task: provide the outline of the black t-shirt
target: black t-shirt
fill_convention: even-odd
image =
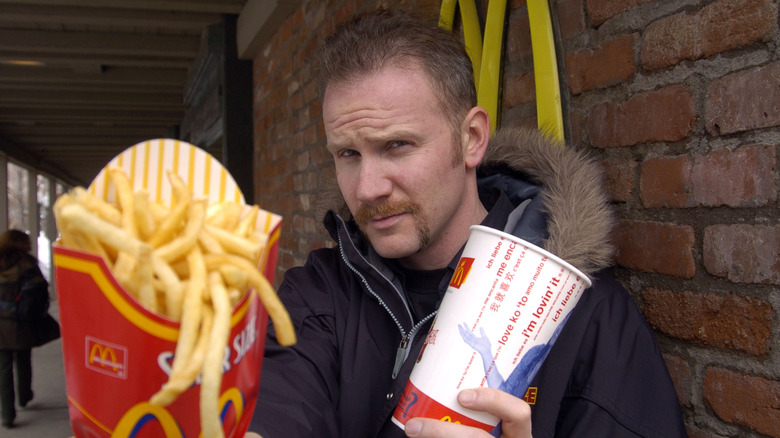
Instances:
[[[396,274],[400,276],[406,296],[413,314],[415,322],[420,320],[436,310],[441,296],[439,291],[439,287],[444,276],[451,275],[451,271],[449,267],[432,270],[418,270],[406,268],[396,264],[394,267]]]
[[[400,277],[405,293],[414,317],[415,322],[427,316],[436,310],[460,258],[460,252],[447,267],[433,270],[416,270],[403,267],[394,261],[389,263],[394,272]],[[480,189],[480,199],[488,212],[481,225],[502,230],[513,207],[510,200],[503,191],[487,188],[489,189]]]

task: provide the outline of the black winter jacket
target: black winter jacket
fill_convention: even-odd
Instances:
[[[550,144],[535,131],[506,130],[493,137],[480,172],[481,197],[490,213],[482,224],[506,231],[541,246],[576,266],[593,278],[593,286],[584,293],[529,389],[527,401],[532,405],[533,437],[673,437],[686,436],[676,395],[654,336],[627,292],[616,282],[596,272],[608,265],[613,250],[608,241],[613,223],[597,166],[573,149]],[[270,324],[262,370],[259,399],[250,429],[266,437],[402,437],[404,432],[390,421],[415,361],[426,335],[434,315],[414,319],[397,276],[370,247],[353,222],[332,211],[326,215],[325,224],[337,246],[312,252],[304,266],[288,270],[278,292],[291,317],[299,339],[294,347],[279,347]],[[440,295],[445,291],[450,277],[445,275],[440,286]],[[453,271],[460,253],[449,264]]]
[[[10,266],[0,267],[0,349],[22,350],[32,348],[41,344],[36,335],[36,327],[45,316],[49,306],[48,285],[39,268],[37,259],[23,251],[16,251],[13,258],[17,261]],[[25,300],[25,303],[33,302],[36,311],[35,320],[20,320],[18,307],[20,303],[21,294],[24,294],[32,300]]]

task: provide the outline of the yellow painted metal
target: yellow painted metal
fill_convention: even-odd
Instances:
[[[482,32],[476,7],[475,0],[443,0],[440,10],[439,26],[452,30],[456,6],[459,6],[464,32],[464,38],[466,50],[472,61],[474,72],[474,78],[477,91],[478,104],[487,110],[491,125],[491,132],[495,131],[498,121],[498,109],[502,48],[505,16],[506,10],[506,0],[493,0],[489,2],[483,42]]]
[[[493,0],[489,2],[485,28],[484,43],[474,0],[442,0],[439,22],[441,27],[452,30],[456,9],[459,5],[464,29],[464,38],[467,52],[472,60],[479,105],[485,108],[490,116],[491,132],[496,129],[498,122],[498,110],[501,62],[506,0]],[[564,131],[556,54],[549,7],[547,0],[527,0],[533,54],[538,125],[541,130],[558,141],[564,141]]]
[[[480,69],[480,77],[477,90],[478,103],[487,110],[490,118],[491,132],[494,132],[498,124],[498,114],[500,75],[502,66],[501,62],[505,15],[506,11],[506,0],[490,0],[486,20],[485,32]]]
[[[452,31],[454,20],[456,7],[460,2],[460,13],[463,24],[464,32],[464,38],[466,50],[472,62],[474,73],[475,84],[479,85],[479,76],[483,50],[481,27],[474,0],[467,0],[463,1],[453,0],[443,0],[440,10],[439,26]]]
[[[554,139],[562,142],[564,138],[564,133],[558,72],[554,40],[549,8],[547,0],[527,0],[533,55],[537,109],[537,122],[540,129]]]

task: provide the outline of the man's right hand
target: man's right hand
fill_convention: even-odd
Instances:
[[[458,394],[458,401],[462,406],[473,410],[486,412],[496,416],[502,421],[502,438],[531,438],[531,413],[530,406],[524,401],[505,392],[491,388],[465,389]],[[491,438],[490,434],[480,429],[434,419],[414,418],[406,423],[405,432],[408,437],[419,438],[444,438],[449,437],[472,438]]]

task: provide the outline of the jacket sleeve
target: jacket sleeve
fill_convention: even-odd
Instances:
[[[335,403],[338,397],[338,349],[335,335],[332,305],[328,305],[329,299],[326,284],[316,269],[308,263],[303,267],[289,270],[278,290],[280,298],[290,314],[297,336],[297,343],[291,347],[278,346],[272,324],[268,325],[265,354],[260,375],[261,381],[259,395],[250,430],[260,433],[264,438],[287,437],[337,437],[339,426]]]
[[[677,396],[655,336],[628,293],[614,280],[598,279],[594,288],[586,292],[578,305],[583,307],[572,315],[572,326],[567,325],[550,353],[551,367],[543,366],[546,374],[542,377],[547,383],[568,374],[568,379],[563,379],[558,390],[551,390],[555,398],[537,407],[533,418],[541,424],[534,424],[534,437],[662,437],[666,438],[687,436],[684,426]],[[545,387],[543,382],[539,388],[539,399],[545,396]],[[536,431],[537,426],[545,430]]]

